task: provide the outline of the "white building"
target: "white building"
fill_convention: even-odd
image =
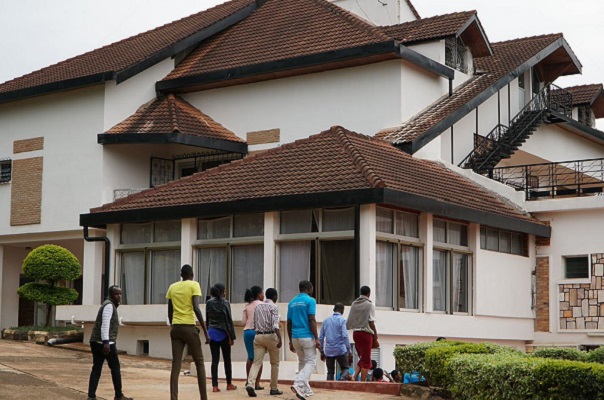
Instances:
[[[550,85],[560,76],[579,73],[582,67],[562,35],[547,35],[490,44],[474,11],[421,19],[408,1],[394,1],[388,13],[366,0],[362,9],[385,26],[374,26],[355,14],[357,1],[291,0],[233,0],[214,8],[24,76],[0,85],[0,203],[0,327],[6,328],[36,317],[24,304],[15,310],[21,262],[30,249],[49,242],[67,247],[83,262],[82,304],[57,307],[57,320],[83,322],[88,335],[105,287],[115,282],[124,288],[119,347],[131,353],[170,357],[165,291],[185,262],[194,266],[204,294],[216,280],[226,283],[235,316],[241,315],[243,290],[253,284],[278,288],[282,315],[301,278],[315,282],[319,321],[328,316],[334,301],[351,302],[361,284],[373,287],[382,352],[375,355],[383,367],[392,369],[394,346],[443,336],[470,341],[490,341],[520,347],[548,344],[601,345],[604,332],[603,250],[596,239],[602,207],[604,133],[595,129],[593,120],[604,115],[601,84],[562,89]],[[235,346],[236,374],[244,375],[244,347],[241,339]],[[296,362],[283,350],[283,376],[292,376]]]

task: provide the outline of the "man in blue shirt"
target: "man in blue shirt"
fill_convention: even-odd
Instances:
[[[327,381],[333,381],[335,374],[335,361],[337,361],[342,372],[339,380],[347,380],[349,372],[348,358],[351,353],[351,349],[348,334],[346,327],[346,319],[343,318],[344,306],[342,303],[336,303],[333,310],[334,312],[332,316],[326,319],[323,323],[320,331],[319,340],[322,345],[321,354],[321,359],[326,362],[327,372]]]
[[[291,388],[298,399],[303,400],[313,394],[309,384],[309,379],[316,365],[316,349],[320,349],[321,345],[318,338],[315,315],[316,313],[316,300],[310,296],[313,292],[313,286],[311,282],[304,280],[299,283],[299,291],[301,292],[288,303],[287,326],[290,350],[298,355],[298,376]]]

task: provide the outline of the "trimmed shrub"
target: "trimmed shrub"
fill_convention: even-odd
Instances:
[[[425,355],[426,379],[430,385],[446,388],[453,382],[452,371],[447,364],[451,358],[460,354],[490,354],[495,351],[483,344],[465,343],[461,343],[456,345],[433,347],[426,350]]]
[[[565,347],[542,347],[534,350],[529,356],[533,357],[564,360],[577,361],[585,361],[587,358],[587,353],[579,350],[575,348]]]
[[[20,287],[17,291],[18,295],[31,301],[44,303],[48,305],[56,305],[69,304],[76,300],[78,296],[78,292],[74,289],[62,287],[52,286],[45,284],[35,282],[31,282]]]
[[[604,347],[600,347],[587,353],[587,361],[589,362],[593,362],[597,363],[604,364]]]
[[[401,370],[402,374],[408,373],[417,372],[424,376],[427,374],[425,363],[425,354],[428,349],[439,347],[446,347],[464,343],[456,341],[443,340],[436,342],[422,342],[406,346],[396,347],[394,351],[394,355],[398,369]]]

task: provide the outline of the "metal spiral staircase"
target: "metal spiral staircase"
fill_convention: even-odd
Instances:
[[[511,121],[509,127],[499,123],[485,136],[474,134],[474,150],[458,165],[463,168],[471,169],[477,173],[490,176],[494,167],[503,159],[508,158],[526,141],[543,122],[555,122],[557,114],[563,114],[569,117],[572,110],[572,94],[554,85],[547,85],[527,103]]]

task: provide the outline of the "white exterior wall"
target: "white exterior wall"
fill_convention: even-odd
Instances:
[[[593,209],[538,213],[539,219],[550,222],[552,229],[552,235],[549,246],[542,246],[538,248],[538,256],[549,256],[550,292],[550,333],[535,332],[535,344],[545,344],[567,345],[590,344],[604,345],[604,332],[600,330],[571,330],[559,331],[559,284],[566,283],[587,283],[591,280],[564,280],[564,271],[563,256],[586,255],[604,252],[604,243],[601,239],[604,198],[598,198],[601,207]]]
[[[417,20],[416,18],[405,0],[391,0],[383,3],[373,0],[329,0],[334,4],[347,10],[353,13],[359,17],[376,25],[392,25],[404,22]]]
[[[281,144],[291,142],[326,130],[335,125],[340,125],[350,130],[369,135],[373,135],[383,128],[401,124],[401,94],[392,88],[400,87],[401,73],[399,60],[385,62],[357,67],[242,85],[203,91],[182,95],[186,100],[245,140],[247,132],[279,128],[281,133]]]
[[[118,84],[114,80],[106,82],[105,86],[106,92],[104,105],[105,111],[103,125],[103,130],[97,133],[101,133],[109,129],[118,123],[135,113],[137,109],[156,97],[155,82],[160,80],[169,74],[174,67],[174,59],[168,58],[157,64]]]
[[[44,150],[11,155],[12,160],[43,156],[43,170],[41,224],[10,227],[10,184],[0,185],[0,233],[5,234],[12,234],[80,229],[78,221],[79,214],[99,205],[102,167],[102,146],[97,144],[96,134],[102,132],[103,98],[103,87],[99,86],[0,105],[0,125],[2,129],[0,140],[0,149],[12,149],[13,141],[40,137],[44,137]]]

